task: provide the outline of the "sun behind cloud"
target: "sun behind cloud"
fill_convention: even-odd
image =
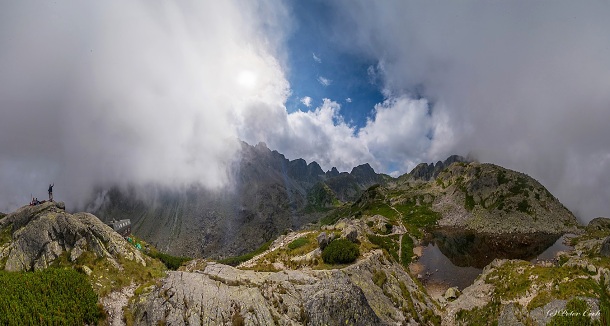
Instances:
[[[253,89],[257,84],[258,80],[258,76],[253,71],[249,70],[243,70],[238,74],[237,78],[237,82],[239,85],[248,89]]]

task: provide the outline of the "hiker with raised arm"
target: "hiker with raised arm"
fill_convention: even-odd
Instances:
[[[53,192],[52,194],[54,184],[55,183],[51,184],[50,183],[48,190],[49,197],[49,201],[53,201]]]

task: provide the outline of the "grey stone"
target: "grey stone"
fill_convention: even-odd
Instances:
[[[600,255],[606,257],[610,257],[610,236],[608,237],[606,237],[602,243],[600,251]]]
[[[87,275],[91,275],[91,274],[93,271],[87,266],[83,265],[82,268],[83,272]]]
[[[352,242],[357,242],[358,234],[358,233],[357,229],[353,226],[349,225],[351,226],[347,226],[343,231],[342,235],[347,239]]]
[[[443,296],[446,300],[452,300],[457,299],[460,294],[460,290],[455,287],[451,287],[449,288],[448,288]]]
[[[498,326],[522,326],[524,325],[517,316],[518,312],[518,309],[514,303],[510,303],[510,304],[503,306],[501,313],[498,319]]]
[[[328,244],[330,242],[326,232],[322,232],[318,235],[317,239],[318,245],[321,250],[323,250]]]

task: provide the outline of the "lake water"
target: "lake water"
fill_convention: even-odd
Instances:
[[[473,232],[447,228],[441,228],[431,232],[423,244],[422,254],[417,263],[418,265],[417,274],[421,274],[424,284],[433,284],[446,288],[455,286],[462,290],[473,283],[484,267],[490,263],[496,258],[519,259],[535,262],[539,260],[553,260],[557,252],[572,249],[564,243],[564,237],[560,235],[553,235],[541,233],[514,235],[501,235],[477,234]]]

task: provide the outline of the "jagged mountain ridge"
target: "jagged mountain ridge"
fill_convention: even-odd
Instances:
[[[374,184],[387,182],[391,177],[377,173],[367,164],[356,167],[349,173],[345,172],[339,173],[336,167],[325,173],[316,162],[307,163],[302,159],[288,160],[279,152],[270,150],[263,142],[253,146],[242,142],[240,157],[233,176],[234,184],[230,189],[212,192],[200,187],[193,186],[185,191],[175,191],[159,187],[121,189],[117,187],[100,191],[95,197],[102,197],[102,203],[90,211],[105,221],[128,218],[132,219],[132,232],[170,254],[196,257],[220,257],[241,254],[253,250],[265,242],[273,239],[288,229],[298,228],[308,223],[315,222],[329,209],[342,202],[356,200],[363,190]]]
[[[92,212],[104,220],[128,218],[132,219],[134,234],[146,239],[162,250],[173,254],[194,257],[223,257],[237,255],[251,251],[289,229],[295,229],[323,218],[328,210],[335,210],[337,217],[350,212],[341,207],[344,203],[361,201],[360,195],[370,186],[379,184],[398,194],[392,201],[401,202],[421,199],[433,211],[441,215],[439,225],[459,227],[492,233],[513,233],[544,232],[558,234],[575,228],[576,218],[545,188],[529,176],[491,164],[480,164],[455,155],[434,164],[421,163],[409,173],[396,179],[377,173],[367,163],[354,168],[350,173],[340,172],[335,168],[325,173],[316,162],[308,163],[304,159],[288,160],[279,152],[270,150],[262,142],[254,147],[242,142],[241,159],[236,169],[234,189],[221,192],[211,192],[195,186],[182,193],[161,188],[149,189],[149,195],[142,197],[139,189],[110,189],[104,196],[104,204]]]

